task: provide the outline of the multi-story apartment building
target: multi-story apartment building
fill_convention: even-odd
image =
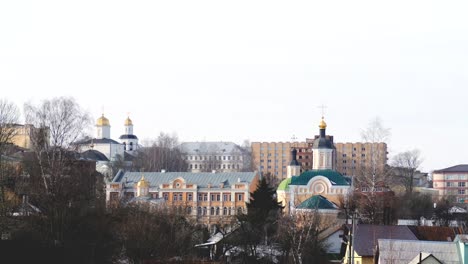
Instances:
[[[433,188],[439,191],[439,195],[444,196],[450,196],[455,197],[456,202],[461,203],[468,203],[468,164],[463,164],[439,170],[435,170],[432,175],[433,183]]]
[[[250,161],[250,155],[249,151],[232,142],[185,142],[180,145],[180,149],[184,156],[184,159],[187,161],[189,172],[211,172],[214,170],[220,172],[234,172],[249,171],[251,170]]]
[[[286,167],[291,160],[291,156],[290,152],[293,147],[297,149],[298,153],[297,159],[301,164],[301,171],[311,170],[313,162],[312,147],[314,141],[318,136],[313,139],[306,139],[306,142],[252,142],[252,156],[254,167],[263,173],[270,173],[274,175],[279,179],[283,179],[287,176],[286,171]],[[334,157],[335,170],[344,175],[352,176],[361,173],[366,168],[374,164],[380,168],[384,168],[387,163],[387,147],[386,143],[361,143],[334,143],[336,150]],[[333,143],[333,136],[326,136]]]
[[[252,150],[252,155],[253,165],[256,170],[260,171],[264,174],[269,173],[280,179],[286,178],[287,174],[287,167],[292,159],[291,154],[291,150],[293,147],[297,149],[297,160],[302,164],[301,170],[304,171],[312,167],[312,152],[310,147],[309,149],[309,144],[305,142],[252,142],[251,146]]]
[[[386,143],[364,143],[359,142],[355,143],[335,143],[336,151],[336,170],[345,175],[358,175],[370,168],[374,166],[379,170],[382,171],[387,163],[387,147]]]
[[[112,181],[106,185],[106,200],[109,205],[116,204],[122,199],[132,202],[139,202],[169,206],[177,206],[185,208],[186,212],[189,217],[196,218],[198,222],[206,224],[229,223],[234,215],[241,213],[245,213],[247,209],[246,202],[250,201],[250,193],[254,192],[257,187],[258,181],[257,173],[253,172],[212,173],[166,172],[127,172],[119,171]]]

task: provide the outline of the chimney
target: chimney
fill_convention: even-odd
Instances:
[[[162,168],[161,173],[165,173],[166,171],[167,170],[163,169]]]
[[[215,174],[216,172],[216,170],[212,170],[212,173]]]
[[[239,184],[241,182],[241,178],[239,176],[238,181]]]

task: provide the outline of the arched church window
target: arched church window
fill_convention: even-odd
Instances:
[[[220,208],[218,207],[216,207],[216,215],[219,215],[220,213]]]
[[[214,207],[211,207],[210,214],[213,215],[214,215]]]
[[[202,210],[201,207],[198,207],[197,210],[197,215],[201,215],[202,214]]]
[[[133,142],[128,143],[130,144],[129,150],[132,151],[133,149]]]
[[[224,207],[223,210],[223,215],[227,215],[227,207]]]

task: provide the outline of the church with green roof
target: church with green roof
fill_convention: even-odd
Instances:
[[[326,136],[326,129],[327,125],[322,117],[319,127],[320,134],[315,138],[312,147],[313,162],[312,169],[301,173],[301,165],[297,160],[297,152],[294,148],[292,151],[292,159],[287,169],[287,178],[280,183],[277,190],[277,197],[287,211],[296,210],[310,210],[314,209],[323,210],[338,210],[343,197],[346,196],[351,189],[350,181],[335,169],[336,151],[331,137]]]

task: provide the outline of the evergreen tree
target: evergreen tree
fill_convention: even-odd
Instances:
[[[267,181],[263,177],[258,184],[256,189],[251,195],[250,201],[247,205],[248,210],[247,219],[251,224],[256,225],[262,225],[273,222],[277,219],[278,211],[283,208],[278,202],[276,198],[276,190],[268,185]]]

